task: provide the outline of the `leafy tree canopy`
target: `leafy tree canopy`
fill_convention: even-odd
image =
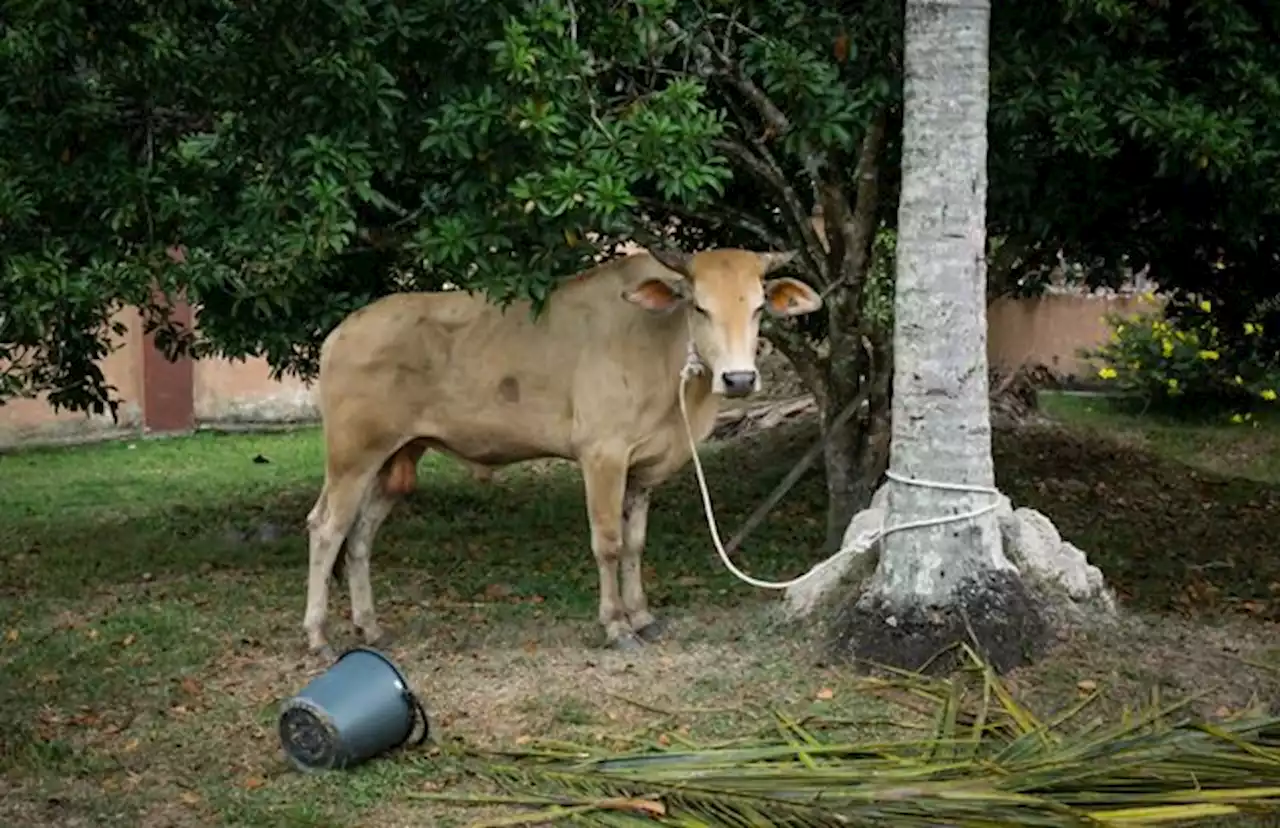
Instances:
[[[901,2],[771,2],[383,0],[186,0],[97,4],[64,0],[7,0],[0,55],[0,366],[0,398],[48,390],[56,404],[101,410],[112,398],[93,362],[105,352],[111,314],[124,304],[140,305],[173,351],[266,356],[277,370],[311,374],[321,337],[347,312],[388,291],[450,284],[541,300],[555,279],[589,265],[618,242],[677,224],[677,243],[799,248],[801,267],[815,284],[854,294],[853,327],[864,263],[828,229],[829,254],[807,220],[817,202],[839,219],[893,220],[901,26]],[[1275,260],[1280,100],[1280,8],[1255,0],[1217,0],[1195,3],[1059,0],[1002,5],[994,14],[990,223],[1014,266],[1034,275],[1061,249],[1106,273],[1150,261],[1158,279],[1230,292],[1257,291]],[[185,292],[200,310],[198,334],[167,327],[157,293]],[[807,380],[856,387],[869,368],[809,370]],[[861,204],[857,170],[870,147],[881,185]],[[787,352],[827,360],[801,338]],[[867,145],[877,125],[886,129],[880,146]]]
[[[1084,265],[1093,282],[1114,282],[1124,270],[1148,266],[1161,285],[1229,298],[1247,314],[1244,297],[1276,293],[1270,279],[1280,246],[1280,6],[1260,0],[1215,0],[1185,4],[1163,0],[1064,0],[1054,3],[1018,3],[999,8],[993,18],[992,219],[1018,250],[1035,250],[1043,263],[1059,250]]]

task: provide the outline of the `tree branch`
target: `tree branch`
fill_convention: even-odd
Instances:
[[[766,125],[766,136],[783,137],[792,131],[793,125],[787,116],[745,72],[740,64],[705,31],[694,37],[690,36],[674,21],[667,18],[662,25],[674,38],[688,42],[699,60],[694,71],[702,77],[726,82],[752,104]],[[811,232],[809,213],[802,204],[766,145],[766,139],[755,136],[744,118],[737,119],[762,160],[775,171],[775,175],[761,180],[771,181],[783,196],[806,247],[818,244],[817,235]],[[820,198],[822,154],[812,149],[808,142],[801,142],[802,162],[808,176],[814,200]],[[830,278],[825,265],[818,263],[806,250],[806,256],[815,266],[815,272],[825,281]],[[730,153],[741,159],[741,153]],[[760,170],[752,169],[759,175]]]
[[[713,142],[713,147],[736,160],[761,182],[775,191],[781,198],[797,234],[802,242],[801,251],[821,286],[827,285],[830,281],[826,259],[814,253],[823,245],[809,219],[810,215],[787,179],[785,174],[771,157],[759,155],[740,143],[730,139],[718,139]],[[760,148],[759,139],[752,141]]]
[[[822,359],[816,348],[802,333],[792,328],[784,327],[777,322],[771,320],[761,333],[776,346],[790,362],[803,382],[813,394],[820,410],[824,410],[830,403],[828,391],[829,385],[823,372]]]
[[[879,163],[886,136],[887,113],[882,109],[871,121],[862,141],[854,176],[856,191],[852,213],[842,188],[835,182],[824,182],[822,207],[825,226],[825,240],[829,249],[829,267],[833,277],[828,292],[838,286],[850,287],[855,295],[860,295],[861,284],[871,264],[870,260],[879,209]]]
[[[782,250],[788,247],[788,241],[769,228],[765,222],[743,211],[727,205],[712,207],[689,208],[670,202],[642,197],[638,199],[643,207],[656,211],[665,212],[685,218],[712,224],[724,225],[737,228],[754,236],[771,248]]]
[[[715,39],[707,31],[700,32],[697,37],[690,37],[674,20],[666,19],[663,24],[665,29],[676,38],[688,40],[704,65],[714,62],[719,65],[719,72],[713,72],[703,69],[701,75],[724,79],[754,106],[773,136],[782,137],[792,132],[793,125],[786,115],[746,73],[739,62],[734,60],[726,49],[716,44]],[[820,191],[821,179],[821,153],[816,151],[806,142],[802,142],[803,163],[816,199]]]

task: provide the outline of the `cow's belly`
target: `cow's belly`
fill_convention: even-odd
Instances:
[[[494,467],[543,458],[569,458],[571,453],[568,444],[557,425],[528,414],[515,413],[496,419],[492,416],[476,415],[464,421],[455,420],[449,423],[424,423],[419,433],[443,450],[476,463]]]

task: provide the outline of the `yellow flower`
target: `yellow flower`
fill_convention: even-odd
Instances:
[[[1238,375],[1236,375],[1233,380],[1236,385],[1243,385],[1243,378]]]
[[[1177,392],[1179,385],[1177,378],[1169,378],[1166,383],[1167,387],[1170,392]]]
[[[1202,300],[1199,304],[1199,308],[1206,313],[1211,311],[1211,303],[1207,300]]]
[[[1277,391],[1270,389],[1265,389],[1260,392],[1260,396],[1267,401],[1275,401],[1277,398]]]
[[[1112,367],[1108,366],[1103,366],[1098,372],[1098,376],[1102,379],[1106,380],[1115,379],[1118,375],[1117,371]]]
[[[1170,357],[1172,354],[1174,349],[1174,345],[1172,340],[1168,338],[1164,338],[1162,341],[1162,352],[1164,357]]]
[[[1121,324],[1116,327],[1115,332],[1117,336],[1123,335],[1125,328],[1125,324]]]
[[[1232,423],[1237,424],[1241,424],[1244,422],[1244,418],[1238,412],[1230,418]]]
[[[1148,303],[1154,303],[1155,299],[1154,291],[1148,291],[1140,295],[1141,301]]]
[[[1220,355],[1217,351],[1211,350],[1202,350],[1198,352],[1199,359],[1206,361],[1214,361],[1219,359]]]
[[[1253,323],[1247,322],[1244,325],[1244,333],[1247,335],[1251,335],[1255,334],[1256,327]]]

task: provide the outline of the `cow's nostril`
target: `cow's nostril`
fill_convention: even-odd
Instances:
[[[723,382],[726,395],[733,396],[740,396],[753,392],[758,374],[754,371],[731,371],[722,373],[721,378]]]

